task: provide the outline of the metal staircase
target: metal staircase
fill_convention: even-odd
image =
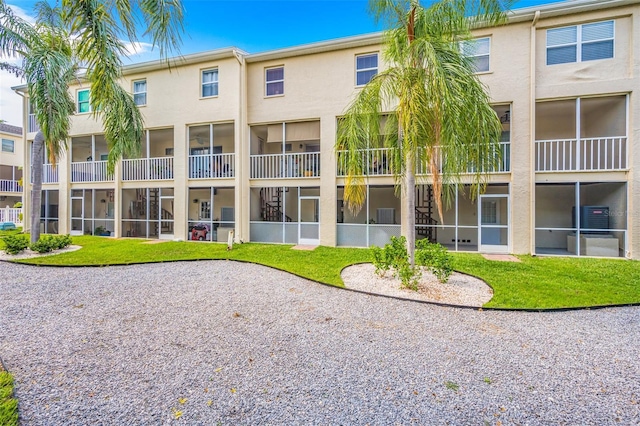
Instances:
[[[282,208],[283,205],[282,200],[282,193],[283,191],[281,187],[273,188],[269,187],[260,189],[260,194],[261,216],[263,221],[276,222],[292,222],[291,218],[283,213]]]
[[[416,201],[415,214],[416,236],[426,238],[431,242],[437,242],[437,227],[438,221],[433,218],[435,207],[433,193],[433,189],[431,185],[418,185],[416,188]]]

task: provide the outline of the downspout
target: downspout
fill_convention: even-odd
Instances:
[[[535,248],[536,233],[535,230],[535,194],[536,184],[535,159],[536,147],[535,143],[536,105],[536,26],[540,16],[540,10],[536,10],[531,24],[530,35],[530,126],[529,132],[530,138],[530,181],[529,185],[530,207],[530,230],[531,234],[530,243],[530,254],[535,255]]]
[[[239,77],[239,88],[237,129],[238,133],[234,142],[235,145],[234,150],[236,154],[235,165],[235,174],[234,178],[235,186],[235,199],[234,203],[235,219],[235,242],[240,243],[250,238],[249,233],[249,217],[247,213],[249,212],[249,197],[246,179],[242,180],[243,177],[248,175],[247,171],[249,166],[249,156],[250,152],[246,151],[249,144],[246,139],[247,135],[246,129],[247,123],[246,111],[247,95],[247,74],[245,57],[242,53],[233,48],[233,54],[238,62],[240,68]]]
[[[23,217],[22,222],[23,232],[30,231],[30,220],[26,219],[30,217],[30,209],[31,207],[29,203],[30,199],[26,194],[30,191],[26,189],[31,186],[31,164],[27,161],[30,150],[27,147],[28,121],[28,115],[26,110],[24,101],[28,99],[26,95],[19,90],[13,89],[14,92],[23,98],[22,111],[23,118],[22,121],[23,131],[22,135],[23,153],[23,173],[22,178],[23,182],[22,203],[22,213]]]

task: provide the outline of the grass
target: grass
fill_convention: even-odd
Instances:
[[[609,259],[518,256],[522,262],[508,262],[490,261],[478,254],[454,253],[454,268],[458,271],[473,275],[483,279],[494,289],[494,298],[484,306],[489,308],[524,309],[542,309],[569,308],[640,303],[640,262],[621,259]],[[312,251],[291,250],[292,245],[279,245],[248,243],[235,245],[232,251],[226,251],[226,245],[191,242],[165,242],[148,245],[147,240],[133,239],[117,239],[88,236],[73,237],[73,244],[84,246],[82,250],[60,254],[55,256],[30,259],[22,262],[37,265],[101,266],[184,260],[224,259],[251,262],[283,270],[308,279],[335,286],[344,286],[339,274],[343,268],[351,264],[372,261],[369,249],[325,247],[321,246]]]
[[[17,408],[18,402],[13,396],[13,379],[10,373],[5,372],[0,363],[0,424],[6,426],[14,426],[18,424],[18,410]]]

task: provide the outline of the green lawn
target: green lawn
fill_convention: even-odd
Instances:
[[[3,369],[0,364],[0,425],[7,426],[14,426],[18,424],[18,420],[17,399],[14,398],[13,393],[13,379],[11,375]]]
[[[640,303],[640,262],[620,259],[605,259],[519,256],[522,262],[508,262],[490,261],[477,254],[453,253],[455,269],[484,279],[494,290],[494,298],[484,307],[515,309],[540,309],[595,306]],[[276,268],[329,285],[344,286],[339,274],[343,268],[351,264],[370,261],[370,253],[368,249],[320,247],[312,251],[292,250],[290,245],[273,245],[250,243],[234,245],[234,249],[228,252],[224,244],[188,242],[164,242],[150,245],[147,240],[131,239],[117,239],[87,236],[73,237],[73,244],[84,246],[81,250],[48,257],[35,258],[22,262],[40,265],[70,265],[77,266],[98,265],[102,266],[139,263],[205,259],[225,259],[252,262]]]

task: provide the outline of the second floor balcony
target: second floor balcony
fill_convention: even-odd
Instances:
[[[200,179],[231,178],[235,177],[235,154],[231,153],[227,153],[223,154],[214,154],[190,155],[188,160],[189,164],[189,179]]]
[[[21,193],[23,192],[23,188],[19,183],[18,181],[14,180],[0,179],[0,192],[15,193]]]
[[[356,155],[361,156],[360,160],[363,167],[363,176],[393,176],[394,172],[391,157],[392,153],[390,148],[372,148],[359,151]],[[498,159],[497,164],[485,168],[485,171],[491,173],[503,173],[510,172],[510,142],[500,142],[497,155]],[[349,157],[347,151],[339,151],[337,155],[337,177],[345,177],[347,173]],[[416,175],[425,175],[429,174],[427,164],[417,164],[416,171]],[[467,173],[474,173],[477,167],[475,164],[469,164],[467,168]],[[439,159],[438,162],[441,168],[442,160],[442,153],[438,152]]]
[[[250,155],[250,178],[255,179],[294,178],[311,178],[320,176],[320,152],[311,152],[307,153],[271,154],[261,155]]]
[[[113,181],[114,175],[107,172],[107,161],[85,161],[83,162],[71,162],[71,182],[100,182]]]
[[[130,159],[126,159],[122,160],[122,181],[128,181],[162,180],[170,180],[174,178],[173,165],[173,156],[169,157],[148,158]]]
[[[617,95],[549,101],[541,101],[536,103],[534,160],[536,172],[589,172],[628,170],[629,166],[628,158],[630,143],[627,132],[629,96]]]

